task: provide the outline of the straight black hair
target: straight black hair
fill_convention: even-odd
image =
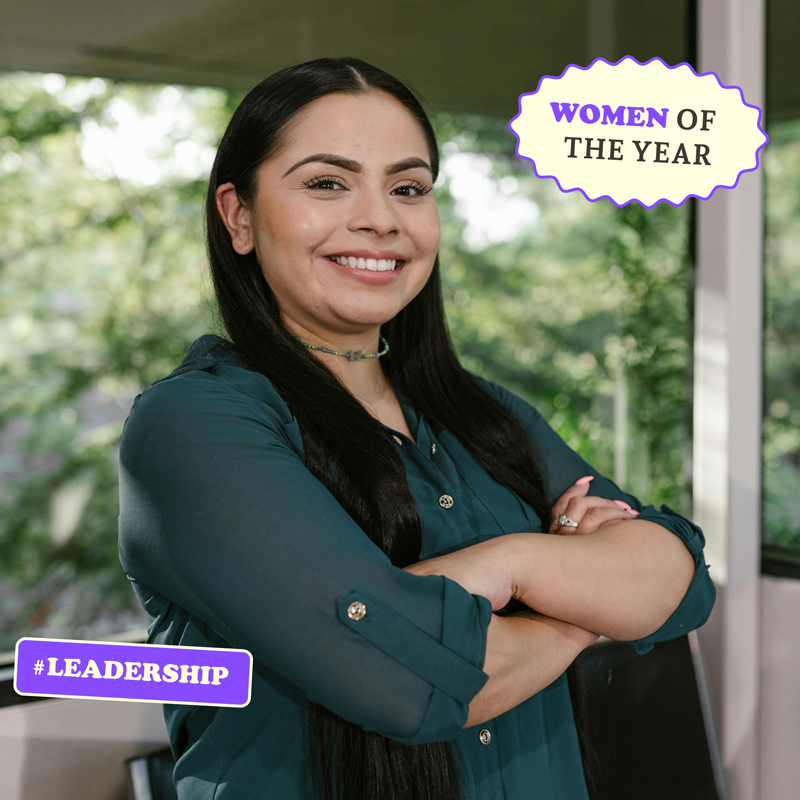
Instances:
[[[404,464],[390,435],[318,358],[301,345],[283,324],[275,298],[253,250],[246,255],[237,254],[216,207],[216,189],[231,181],[241,202],[252,208],[258,188],[257,168],[285,145],[290,120],[309,103],[334,92],[355,95],[376,91],[390,95],[404,105],[426,136],[434,181],[440,168],[436,136],[426,113],[410,88],[385,72],[356,58],[320,58],[280,70],[252,89],[235,112],[220,143],[210,177],[206,206],[206,232],[212,279],[220,316],[230,341],[223,342],[250,369],[266,375],[292,410],[301,429],[307,467],[398,568],[418,562],[421,549],[421,528],[417,507],[408,485]],[[481,388],[459,362],[445,324],[438,254],[431,275],[420,293],[380,330],[392,347],[380,363],[390,384],[404,392],[435,430],[448,429],[494,479],[516,492],[533,506],[547,531],[551,520],[536,456],[516,417]],[[312,786],[319,800],[459,800],[463,795],[451,741],[406,746],[344,720],[321,705],[309,701],[306,743]],[[592,787],[578,674],[575,663],[567,670],[588,784]]]

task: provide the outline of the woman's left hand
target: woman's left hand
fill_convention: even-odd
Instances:
[[[629,504],[623,501],[587,495],[590,481],[583,478],[574,484],[561,496],[552,509],[552,520],[549,530],[549,534],[564,535],[574,535],[594,532],[609,522],[636,518],[640,513],[631,508]],[[556,524],[556,520],[562,513],[579,524],[577,527]]]

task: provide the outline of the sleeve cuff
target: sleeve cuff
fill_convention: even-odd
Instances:
[[[712,610],[716,597],[716,589],[708,573],[709,567],[706,563],[703,553],[705,539],[700,527],[662,503],[660,513],[652,505],[645,507],[637,518],[656,522],[679,536],[694,557],[696,567],[693,579],[678,607],[663,625],[653,633],[641,639],[624,642],[641,655],[653,649],[653,643],[675,639],[705,624]]]
[[[450,739],[462,728],[468,716],[469,703],[488,680],[488,675],[482,671],[485,655],[487,630],[492,614],[491,602],[486,597],[471,594],[456,582],[441,575],[443,583],[442,637],[440,642],[367,592],[356,590],[338,599],[337,607],[339,619],[388,655],[433,685],[433,691],[420,729],[411,737],[401,738],[391,735],[397,742],[408,744],[417,744]]]
[[[657,511],[653,505],[649,505],[643,508],[637,519],[649,520],[661,525],[676,534],[684,543],[696,560],[698,555],[703,549],[705,545],[705,539],[701,528],[686,518],[674,511],[666,505],[662,503],[661,511]]]

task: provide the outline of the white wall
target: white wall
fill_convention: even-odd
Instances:
[[[128,798],[125,759],[160,749],[168,744],[161,704],[94,700],[48,699],[0,709],[0,800],[124,800]]]
[[[697,277],[694,360],[693,519],[703,529],[706,539],[706,558],[718,591],[717,605],[700,639],[708,663],[728,800],[760,800],[760,652],[761,648],[760,571],[762,368],[763,210],[763,170],[742,173],[735,188],[718,188],[710,199],[697,203]],[[765,0],[698,0],[698,49],[700,73],[714,72],[724,85],[740,87],[747,102],[763,109],[765,94]]]
[[[751,741],[759,741],[757,756],[759,768],[758,800],[794,800],[800,797],[800,580],[763,576],[759,580],[760,645],[755,655],[759,664],[759,704],[753,717],[753,730],[746,731],[739,741],[739,747],[747,747]],[[720,730],[721,707],[724,702],[722,656],[726,649],[718,645],[724,633],[724,618],[715,608],[710,619],[698,633],[707,676],[716,730]],[[726,775],[728,797],[737,797],[738,787],[731,785],[731,772]],[[725,588],[718,586],[718,597],[724,604]]]
[[[764,576],[761,582],[761,729],[760,800],[789,800],[800,797],[800,581]]]

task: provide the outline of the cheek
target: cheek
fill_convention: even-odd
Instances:
[[[312,250],[328,235],[333,224],[330,212],[326,213],[325,204],[310,204],[301,198],[287,197],[271,205],[261,217],[265,221],[260,231],[263,242],[278,251],[290,252],[296,255]]]
[[[436,208],[434,207],[433,211],[417,222],[415,236],[419,248],[428,252],[438,250],[441,234],[440,222]]]

